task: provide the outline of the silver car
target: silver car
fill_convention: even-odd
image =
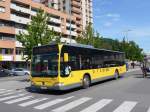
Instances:
[[[28,75],[30,74],[30,71],[26,69],[22,68],[14,68],[16,69],[12,69],[11,73],[9,74],[17,76]]]

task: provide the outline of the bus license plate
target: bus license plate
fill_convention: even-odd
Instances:
[[[47,89],[47,87],[43,86],[42,85],[41,89]]]

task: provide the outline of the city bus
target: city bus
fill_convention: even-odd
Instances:
[[[91,46],[79,44],[56,44],[52,44],[43,46],[35,47],[33,48],[33,52],[31,64],[31,87],[33,87],[39,89],[61,90],[65,90],[72,89],[78,87],[88,88],[91,84],[100,81],[112,78],[118,79],[121,76],[126,73],[125,57],[125,53],[123,52],[114,51],[103,49],[98,49]]]

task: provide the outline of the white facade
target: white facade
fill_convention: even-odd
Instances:
[[[86,27],[89,23],[93,23],[93,7],[92,0],[82,0],[82,13],[83,25],[83,29],[87,28]]]

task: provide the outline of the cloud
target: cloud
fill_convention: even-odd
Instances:
[[[120,18],[113,18],[112,21],[116,21],[115,22],[120,20]]]
[[[108,27],[112,26],[113,23],[111,22],[108,22],[104,23],[105,28],[106,27]]]
[[[107,14],[102,15],[94,17],[97,18],[105,18],[105,20],[109,20],[102,25],[105,27],[110,27],[114,24],[112,23],[119,21],[121,16],[120,15],[120,14],[107,13]]]
[[[105,15],[108,17],[115,18],[120,18],[120,14],[117,14],[109,13]]]
[[[109,14],[97,15],[93,16],[96,18],[106,18],[107,19],[108,18],[112,20],[110,21],[119,21],[121,16],[119,15],[121,14],[115,14],[107,13]]]
[[[111,5],[113,3],[109,0],[93,0],[96,2],[94,3],[99,3],[100,6]]]
[[[111,20],[115,22],[120,20],[121,16],[122,15],[115,13],[117,14],[113,13],[110,13],[106,14],[106,17],[111,18]]]
[[[97,12],[101,11],[101,8],[95,7],[97,8],[92,9]]]
[[[143,27],[139,28],[133,29],[132,30],[130,33],[130,35],[133,37],[140,38],[141,39],[145,37],[146,38],[149,40],[150,40],[150,27],[146,27],[142,28]]]
[[[103,18],[103,16],[101,15],[95,15],[94,18],[100,19],[98,18]]]

